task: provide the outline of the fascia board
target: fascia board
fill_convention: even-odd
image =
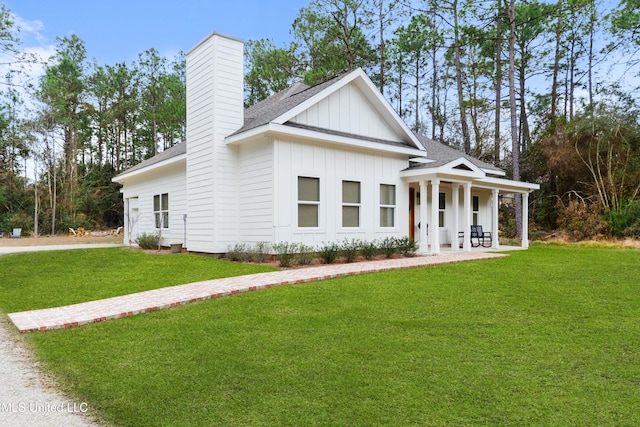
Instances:
[[[403,171],[400,172],[400,176],[404,178],[425,177],[425,179],[429,179],[429,177],[464,182],[477,180],[485,177],[484,173],[475,171],[453,170],[450,168],[441,166],[434,168],[426,168]]]
[[[505,191],[509,191],[517,193],[525,193],[540,189],[540,185],[536,183],[531,183],[511,180],[500,178],[486,177],[474,183],[475,186],[482,187],[489,189],[493,189],[498,188]]]
[[[266,136],[284,136],[309,141],[316,141],[369,151],[381,152],[397,154],[409,156],[423,156],[424,152],[416,148],[394,146],[376,142],[362,140],[340,135],[334,135],[312,130],[272,123],[260,127],[226,139],[227,145],[238,145],[263,134]]]
[[[133,178],[141,176],[177,163],[182,162],[180,161],[186,162],[187,155],[185,154],[180,155],[155,164],[151,165],[147,167],[130,172],[126,172],[122,174],[116,176],[112,178],[112,182],[122,183]]]

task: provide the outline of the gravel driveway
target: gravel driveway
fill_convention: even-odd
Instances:
[[[19,339],[12,335],[14,328],[4,315],[0,314],[0,427],[49,427],[58,426],[81,427],[96,427],[100,426],[91,417],[91,406],[85,402],[75,402],[67,398],[57,390],[53,382],[38,368],[36,363]],[[38,250],[52,250],[66,248],[50,246],[45,248],[33,247],[8,247],[3,244],[0,248],[0,255],[10,253]],[[89,247],[114,246],[112,245],[92,245]],[[75,244],[75,248],[82,247]]]
[[[38,427],[67,426],[75,427],[88,426],[99,426],[90,417],[91,407],[86,403],[72,401],[63,396],[37,367],[35,362],[23,345],[9,330],[11,326],[3,316],[0,320],[0,425],[4,427]]]

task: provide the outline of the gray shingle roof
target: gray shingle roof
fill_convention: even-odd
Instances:
[[[269,123],[278,117],[297,106],[338,81],[343,78],[346,74],[335,77],[323,83],[313,86],[309,86],[303,83],[299,82],[280,92],[271,96],[266,99],[251,106],[244,111],[244,125],[237,131],[233,135],[239,134],[251,129],[253,129]]]
[[[416,134],[419,140],[425,148],[427,152],[427,158],[435,161],[428,163],[416,163],[409,167],[408,170],[433,168],[442,166],[461,157],[466,159],[479,168],[486,170],[492,170],[502,174],[503,171],[499,168],[493,165],[478,159],[472,156],[422,135]]]
[[[244,110],[244,125],[232,135],[239,134],[267,124],[342,79],[347,74],[343,74],[318,85],[312,86],[299,82],[280,92]],[[427,169],[441,166],[462,157],[468,160],[477,167],[502,173],[501,169],[462,152],[421,135],[415,134],[427,151],[427,158],[435,161],[428,163],[414,163],[407,169]],[[125,173],[130,173],[186,153],[186,143],[180,143],[137,165],[125,171]],[[376,140],[379,142],[396,145],[405,145],[400,143],[392,143],[388,141]],[[332,133],[332,131],[324,129],[317,130]]]
[[[130,173],[147,167],[186,153],[186,143],[179,143],[172,147],[146,160],[145,160],[122,173]]]

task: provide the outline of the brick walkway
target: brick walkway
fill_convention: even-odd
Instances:
[[[196,301],[282,285],[309,282],[359,274],[474,260],[486,259],[507,256],[503,254],[476,252],[453,252],[436,256],[426,256],[344,264],[325,265],[317,267],[254,274],[192,283],[158,289],[100,300],[60,307],[13,313],[7,316],[21,332],[46,330],[73,327],[172,307]]]

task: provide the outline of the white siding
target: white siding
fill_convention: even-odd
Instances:
[[[353,238],[372,240],[389,236],[399,237],[408,235],[408,184],[399,179],[399,171],[407,167],[408,163],[407,159],[387,157],[369,153],[341,150],[290,141],[276,140],[274,150],[277,169],[277,186],[274,192],[276,217],[274,226],[275,230],[275,241],[297,242],[315,246],[330,242]],[[320,179],[319,228],[297,228],[297,176],[316,177]],[[342,180],[357,181],[361,183],[360,228],[342,228]],[[380,228],[380,184],[396,185],[396,199],[395,228]]]
[[[246,243],[255,243],[263,241],[272,242],[274,233],[273,229],[273,186],[274,182],[273,143],[266,140],[248,143],[239,148],[239,240]]]
[[[135,223],[128,222],[126,227],[134,229],[139,233],[156,234],[160,231],[155,228],[155,223],[153,199],[155,195],[167,193],[169,201],[169,228],[160,229],[164,245],[167,246],[173,243],[184,243],[184,226],[183,215],[187,213],[186,181],[184,172],[185,162],[180,162],[149,173],[135,179],[125,182],[123,196],[124,200],[131,200],[130,212],[137,208],[138,219],[132,219]]]
[[[243,120],[243,43],[220,35],[212,34],[187,54],[187,163],[186,172],[188,187],[188,246],[191,251],[224,252],[228,245],[238,240],[238,200],[237,149],[225,146],[224,139],[242,126]]]
[[[303,112],[290,121],[300,124],[354,134],[391,141],[402,142],[399,137],[387,124],[355,85],[351,84],[340,89]]]

